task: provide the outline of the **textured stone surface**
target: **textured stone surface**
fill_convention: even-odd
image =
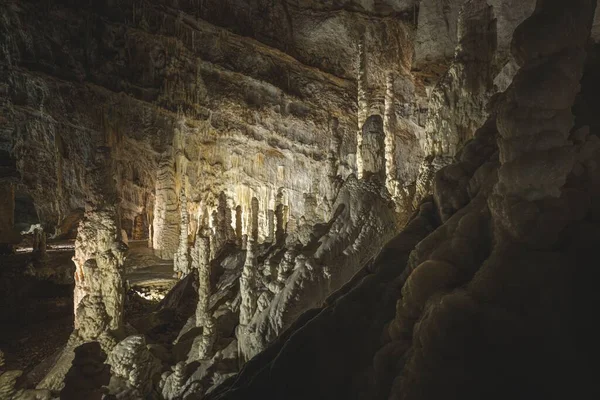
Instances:
[[[382,182],[376,179],[361,180],[351,177],[343,185],[335,205],[336,215],[328,224],[328,230],[319,240],[319,245],[314,249],[306,248],[301,254],[288,250],[280,262],[277,277],[271,276],[267,280],[267,287],[272,294],[266,294],[271,299],[267,304],[259,308],[250,321],[240,328],[237,335],[241,353],[253,356],[262,350],[306,310],[318,306],[331,293],[344,285],[379,249],[397,231],[397,217],[394,213],[393,203]]]
[[[427,399],[574,398],[594,387],[594,264],[600,220],[600,123],[595,113],[599,90],[597,24],[593,22],[595,1],[505,0],[180,1],[60,2],[56,4],[7,0],[0,8],[0,185],[5,201],[0,208],[0,244],[14,225],[28,234],[38,257],[44,240],[36,232],[48,232],[49,242],[79,226],[75,247],[76,328],[65,347],[51,360],[54,366],[35,390],[16,382],[21,372],[1,371],[0,392],[25,398],[88,397],[191,399],[286,398]],[[159,305],[144,303],[134,291],[124,294],[122,243],[148,242],[161,266],[172,264],[181,279]],[[130,326],[123,318],[123,303],[136,307]]]
[[[320,6],[316,3],[298,5],[238,4],[227,14],[220,5],[207,3],[199,8],[192,2],[180,2],[178,10],[162,4],[142,5],[128,1],[117,6],[95,3],[88,11],[84,5],[67,2],[46,11],[30,3],[14,2],[2,9],[3,53],[3,112],[9,122],[2,133],[23,180],[22,189],[31,194],[42,221],[55,226],[76,209],[83,208],[86,196],[85,168],[94,151],[93,143],[106,136],[116,148],[113,157],[117,163],[121,216],[130,223],[143,215],[155,223],[151,232],[158,255],[168,259],[174,255],[178,238],[177,188],[187,184],[191,209],[210,214],[221,191],[248,216],[250,198],[255,195],[261,203],[260,235],[267,236],[267,212],[273,209],[276,192],[283,187],[290,215],[296,220],[304,214],[302,199],[305,193],[319,193],[317,214],[327,220],[333,186],[318,173],[325,168],[330,139],[330,123],[334,118],[340,138],[339,173],[345,177],[354,167],[356,115],[354,69],[356,35],[363,30],[373,62],[369,74],[372,91],[384,86],[383,69],[406,70],[408,54],[394,59],[406,44],[403,21],[386,17],[391,13],[411,8],[409,3]],[[380,44],[386,36],[395,38],[384,50]],[[276,31],[274,21],[291,21],[292,25],[282,24]],[[64,17],[74,22],[67,25],[60,23]],[[377,11],[375,16],[358,10]],[[65,43],[60,49],[53,43]]]
[[[131,336],[118,343],[112,350],[107,359],[107,364],[111,365],[111,376],[123,379],[126,383],[127,387],[135,389],[139,397],[148,396],[152,390],[154,377],[161,371],[161,363],[148,349],[144,336],[140,335]]]

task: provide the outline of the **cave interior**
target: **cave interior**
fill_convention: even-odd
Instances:
[[[109,399],[195,400],[281,399],[440,400],[600,398],[595,324],[600,216],[600,7],[591,0],[0,0],[0,400]]]

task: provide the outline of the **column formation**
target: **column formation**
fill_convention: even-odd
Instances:
[[[207,228],[202,228],[197,236],[195,245],[193,251],[193,257],[198,270],[198,302],[196,310],[196,326],[203,327],[202,337],[199,348],[199,355],[200,359],[208,358],[211,354],[213,345],[216,338],[215,322],[209,310],[209,304],[211,293],[211,277],[210,254],[210,230]]]
[[[95,160],[87,172],[90,188],[90,195],[86,205],[86,211],[83,219],[80,223],[75,244],[75,254],[73,258],[76,267],[74,295],[75,326],[84,340],[94,340],[104,332],[117,330],[122,327],[124,299],[124,286],[123,267],[124,255],[127,248],[118,238],[119,231],[117,223],[117,195],[112,173],[112,162],[109,147],[99,147],[95,155]]]
[[[258,295],[257,286],[256,248],[258,237],[258,199],[253,196],[251,204],[251,215],[248,241],[247,243],[246,258],[240,282],[241,305],[240,308],[240,325],[244,326],[248,324],[252,318],[256,309]]]
[[[395,116],[394,97],[394,87],[393,89],[394,78],[392,73],[388,72],[386,79],[386,91],[384,105],[384,113],[383,128],[385,136],[385,163],[386,169],[385,173],[386,177],[386,187],[392,196],[396,195],[395,184],[396,186],[396,165],[394,157],[396,150],[396,143],[394,131]]]
[[[181,278],[186,276],[190,271],[190,263],[188,239],[189,233],[189,217],[187,207],[187,199],[184,188],[182,188],[180,194],[180,213],[181,217],[180,222],[180,231],[179,244],[176,252],[174,255],[174,272]]]
[[[357,95],[358,105],[358,126],[356,138],[357,140],[356,165],[357,169],[357,177],[360,179],[363,175],[363,162],[362,155],[360,150],[363,138],[362,131],[362,127],[366,120],[368,112],[369,104],[367,95],[368,89],[365,47],[365,41],[363,36],[358,46],[357,85],[358,91]]]
[[[362,131],[363,138],[360,150],[363,162],[363,178],[368,179],[373,176],[377,178],[381,184],[385,184],[386,180],[385,151],[385,136],[383,128],[383,119],[378,115],[373,115],[368,118],[363,126]]]

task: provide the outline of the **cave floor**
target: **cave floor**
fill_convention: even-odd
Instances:
[[[0,316],[0,348],[4,353],[5,363],[4,368],[9,370],[18,369],[31,374],[28,378],[31,384],[42,378],[44,372],[31,369],[57,352],[67,341],[73,329],[73,294],[72,271],[70,281],[59,280],[55,277],[65,275],[64,271],[71,271],[73,250],[69,250],[48,252],[48,258],[42,263],[35,262],[30,252],[0,258],[1,271],[0,276],[1,287],[5,290],[1,297],[5,308]],[[147,241],[131,242],[125,263],[126,273],[126,280],[131,291],[140,296],[146,301],[133,297],[128,292],[125,315],[137,315],[150,311],[155,303],[159,300],[173,287],[177,280],[173,275],[172,261],[164,261],[153,256],[152,250],[146,247]],[[36,271],[35,277],[25,272],[33,267]]]

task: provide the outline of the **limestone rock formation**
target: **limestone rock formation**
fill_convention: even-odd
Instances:
[[[97,398],[138,399],[481,399],[596,398],[594,336],[596,250],[600,233],[600,120],[597,109],[600,86],[600,12],[595,0],[222,0],[51,2],[5,0],[0,6],[0,300],[0,343],[0,397],[15,399]],[[167,282],[165,292],[140,290],[140,281]],[[17,314],[41,314],[35,324]]]
[[[183,189],[182,190],[180,196],[179,207],[181,211],[179,244],[174,256],[174,272],[180,276],[186,276],[190,271],[190,260],[188,238],[188,234],[189,220],[187,206],[187,198]]]
[[[107,362],[111,367],[111,374],[113,378],[117,377],[124,381],[126,387],[135,390],[137,396],[142,398],[148,396],[152,390],[154,378],[161,370],[161,363],[149,350],[143,335],[136,335],[128,337],[116,345],[108,356]],[[116,386],[112,382],[110,386]],[[123,389],[118,390],[123,392]]]
[[[169,155],[165,155],[161,160],[158,166],[157,173],[154,205],[152,231],[152,246],[158,256],[162,258],[170,258],[177,252],[179,241],[179,234],[180,221],[179,217],[177,195],[175,189],[175,176]]]
[[[247,263],[245,267],[247,284],[254,283],[249,289],[248,307],[246,320],[242,320],[241,314],[237,337],[241,352],[247,360],[264,349],[297,318],[305,311],[322,303],[328,295],[338,289],[353,276],[368,259],[393,235],[397,228],[393,203],[383,183],[374,175],[371,179],[361,180],[351,177],[344,183],[334,206],[337,212],[333,219],[329,222],[327,232],[319,238],[318,246],[314,249],[306,248],[300,255],[296,255],[296,251],[288,250],[280,262],[276,276],[270,271],[271,280],[267,282],[265,294],[258,303],[258,292],[260,288],[256,286],[256,268]]]
[[[590,277],[585,259],[591,254],[583,242],[575,251],[569,236],[594,220],[590,211],[594,196],[588,197],[593,171],[588,157],[598,157],[597,138],[588,137],[586,126],[573,130],[572,106],[583,71],[586,45],[596,1],[570,3],[538,1],[534,15],[516,30],[512,54],[521,67],[507,93],[490,101],[490,117],[456,156],[456,161],[437,172],[433,181],[435,200],[430,206],[433,225],[444,223],[428,236],[415,237],[412,224],[392,242],[372,266],[375,271],[396,268],[397,278],[387,277],[397,291],[390,302],[390,314],[375,324],[384,328],[369,335],[360,332],[361,317],[369,315],[366,293],[377,294],[374,277],[367,277],[343,295],[331,307],[310,315],[285,337],[262,354],[236,379],[225,383],[210,399],[224,399],[240,397],[433,399],[438,398],[563,398],[592,391],[592,381],[582,382],[593,362],[582,350],[595,340],[584,332],[587,323],[568,317],[590,309],[590,296],[572,291],[574,287],[587,287],[577,273]],[[393,249],[412,251],[403,273]],[[357,361],[356,349],[363,350],[371,365]],[[563,41],[556,40],[555,31],[571,32]],[[554,157],[551,165],[547,160],[549,154],[571,154],[563,159]],[[292,377],[297,370],[312,370],[298,379]],[[566,344],[558,351],[550,351],[553,342]],[[349,348],[355,349],[351,357],[345,355]],[[586,345],[577,343],[585,337]],[[327,356],[313,358],[322,352]]]
[[[103,308],[102,313],[107,319],[106,328],[112,330],[118,330],[122,325],[122,316],[124,301],[123,272],[122,270],[124,250],[121,243],[116,239],[117,232],[114,220],[115,216],[114,211],[108,210],[104,211],[91,211],[87,213],[78,230],[74,260],[76,266],[75,279],[75,315],[79,314],[81,308],[86,306],[81,301],[87,296],[98,299],[98,301],[89,301],[88,305],[97,304]],[[94,319],[101,316],[94,313],[90,318]],[[76,316],[76,328],[80,327]],[[80,326],[86,330],[85,323]]]
[[[198,356],[201,359],[207,358],[211,353],[216,334],[215,329],[215,322],[209,308],[210,297],[212,292],[211,277],[210,250],[210,241],[207,228],[196,237],[196,244],[194,248],[194,253],[198,260],[198,264],[197,268],[198,274],[198,302],[195,315],[196,323],[196,327],[203,327],[201,343]]]
[[[385,153],[385,136],[383,128],[383,119],[379,116],[370,116],[365,122],[362,128],[362,142],[360,146],[360,151],[362,160],[363,178],[367,179],[374,177],[381,182],[385,182],[386,176]]]

